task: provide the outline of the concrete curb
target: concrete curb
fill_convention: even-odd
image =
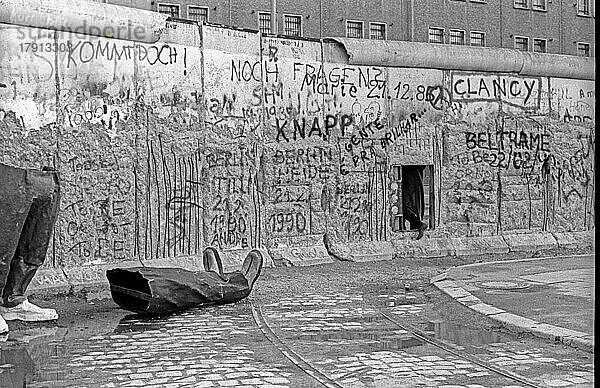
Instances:
[[[520,259],[510,259],[509,261],[512,263],[526,262],[535,261],[541,261],[556,258],[562,256],[574,257],[575,258],[588,256],[594,252],[590,252],[582,254],[555,255],[551,256],[535,257],[531,257]],[[487,262],[480,262],[462,265],[458,267],[462,268],[466,268],[482,266],[493,264],[498,264],[505,263],[505,261],[491,261]],[[444,273],[444,278],[447,278],[448,273]],[[436,277],[435,277],[430,281],[431,285]],[[459,268],[457,267],[453,267],[447,271],[449,271],[454,268]]]
[[[382,241],[342,243],[335,241],[331,242],[328,248],[330,253],[341,260],[359,262],[383,260],[408,257],[413,258],[436,258],[452,256],[465,257],[483,254],[533,253],[557,249],[588,249],[594,246],[594,235],[592,230],[584,232],[569,232],[553,233],[545,232],[522,234],[513,234],[490,236],[468,237],[431,237],[426,234],[424,238],[420,240],[411,239],[413,233],[406,236],[410,238],[387,241]]]
[[[510,252],[510,248],[503,237],[504,236],[481,236],[483,237],[469,238],[470,237],[462,238],[451,238],[451,243],[455,251],[455,256],[466,256],[480,254],[484,252],[491,254],[505,254]]]
[[[430,284],[432,284],[446,294],[468,308],[476,312],[486,316],[512,331],[519,333],[530,333],[537,337],[551,340],[594,353],[594,336],[581,332],[543,323],[507,312],[494,306],[485,303],[462,287],[455,281],[447,279],[447,272],[431,279]]]
[[[373,241],[375,242],[353,243],[349,243],[343,244],[338,242],[329,244],[329,253],[343,261],[362,262],[366,262],[392,260],[396,251],[391,242]]]
[[[536,233],[534,234],[515,234],[503,235],[504,240],[508,246],[511,252],[533,252],[541,250],[545,250],[558,248],[558,243],[554,236],[550,233]]]
[[[591,232],[558,232],[552,233],[557,242],[560,247],[571,249],[572,248],[587,247],[595,248],[595,234],[592,230]]]
[[[323,237],[313,239],[302,246],[279,247],[267,249],[260,249],[266,259],[265,268],[281,266],[306,266],[332,263],[341,260],[360,262],[399,259],[406,257],[415,258],[465,257],[483,254],[506,254],[512,252],[534,252],[559,248],[571,249],[594,248],[594,230],[582,232],[542,233],[455,238],[426,236],[420,240],[407,239],[390,242],[368,242],[344,244],[337,242],[323,244]],[[98,264],[75,267],[41,267],[29,287],[29,293],[47,296],[51,294],[63,294],[90,288],[94,290],[108,286],[105,274],[107,269],[117,267],[128,268],[142,265],[138,260],[112,264]],[[144,260],[145,266],[168,267],[176,266],[193,270],[202,267],[201,259],[197,256]],[[225,271],[231,271],[240,267],[247,249],[223,250],[222,257]]]

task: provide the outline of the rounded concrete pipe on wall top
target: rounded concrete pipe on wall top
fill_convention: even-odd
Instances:
[[[330,37],[326,41],[333,41],[342,46],[347,56],[348,65],[406,67],[496,73],[511,73],[526,76],[546,76],[551,77],[595,80],[595,60],[591,58],[583,58],[574,56],[525,52],[513,49],[504,48],[478,47],[399,41],[381,41]],[[330,50],[330,52],[338,52],[341,50]]]

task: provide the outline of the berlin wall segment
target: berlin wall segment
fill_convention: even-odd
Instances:
[[[430,69],[351,65],[329,57],[322,42],[262,37],[256,33],[210,26],[170,25],[178,39],[163,39],[151,45],[98,37],[73,37],[48,30],[35,31],[36,42],[21,42],[13,26],[4,25],[0,51],[6,54],[0,66],[0,130],[2,162],[24,167],[57,166],[62,181],[63,193],[53,252],[55,265],[76,266],[88,263],[114,264],[129,260],[196,255],[209,245],[228,250],[270,249],[294,264],[326,253],[321,247],[325,232],[333,243],[354,244],[368,250],[368,242],[408,240],[414,236],[393,226],[402,185],[393,172],[402,166],[429,166],[431,174],[426,200],[433,226],[427,233],[432,237],[491,236],[506,233],[546,231],[584,231],[594,227],[595,87],[592,81]],[[43,51],[37,46],[48,43],[50,50]]]

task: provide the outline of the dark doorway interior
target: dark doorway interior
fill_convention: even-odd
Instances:
[[[425,205],[423,177],[425,166],[415,165],[409,165],[402,168],[402,204],[404,219],[408,222],[410,230],[416,230],[427,225],[423,222],[425,210]]]
[[[393,165],[390,172],[391,184],[391,223],[392,231],[397,232],[409,230],[423,230],[426,228],[433,228],[431,213],[431,205],[433,201],[433,170],[431,165]]]

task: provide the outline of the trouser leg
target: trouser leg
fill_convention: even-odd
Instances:
[[[58,213],[58,208],[60,197],[58,177],[56,173],[30,170],[27,175],[27,182],[31,188],[33,199],[12,260],[10,264],[10,268],[3,291],[3,306],[8,307],[15,306],[25,300],[25,292],[39,267],[43,264]]]
[[[0,296],[3,296],[6,283],[9,276],[10,268],[20,237],[32,200],[32,196],[27,183],[27,170],[0,164],[0,269]]]
[[[404,218],[408,221],[410,226],[409,229],[412,230],[418,229],[422,227],[423,223],[420,218],[418,214],[412,209],[408,207],[403,207],[403,212]]]

